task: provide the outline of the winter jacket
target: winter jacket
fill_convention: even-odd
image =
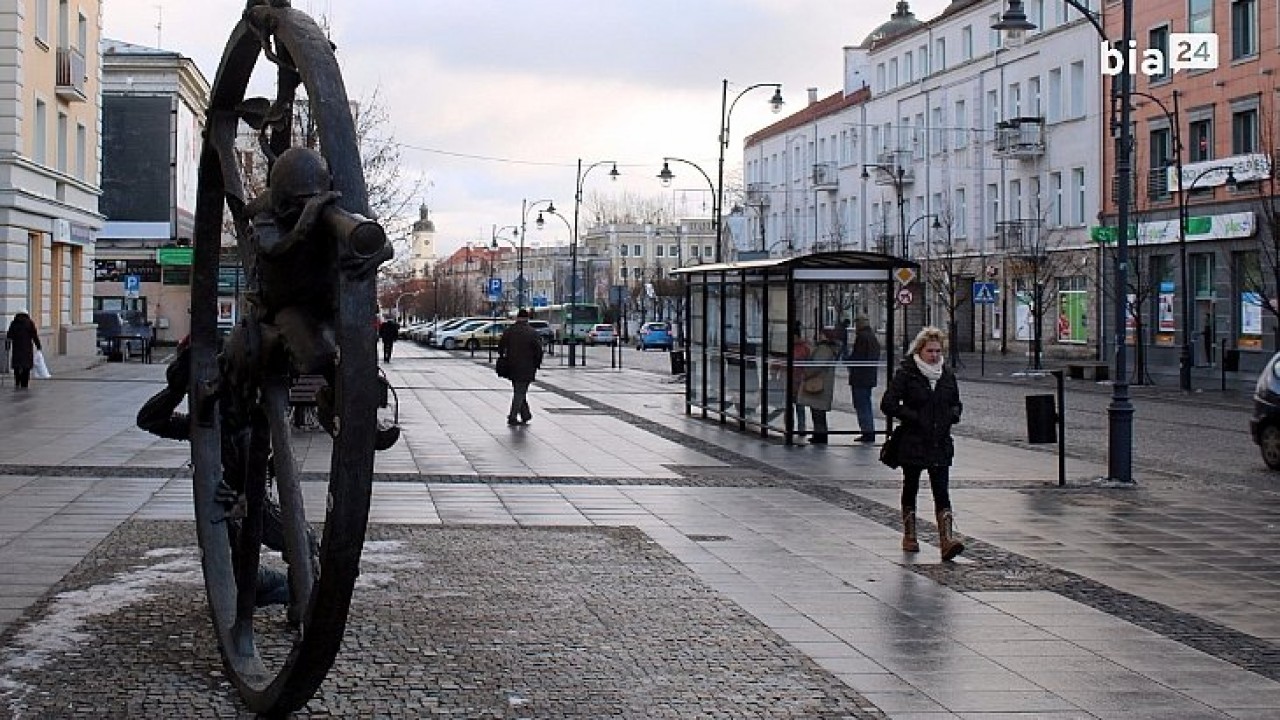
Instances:
[[[838,346],[832,342],[824,340],[817,343],[808,359],[825,365],[805,367],[802,372],[804,379],[797,390],[796,403],[818,410],[829,411],[832,406],[835,377],[835,367],[832,363],[838,356]]]
[[[954,453],[951,427],[960,421],[962,408],[956,376],[946,367],[935,388],[931,389],[928,380],[915,364],[912,354],[902,361],[883,396],[880,405],[881,412],[888,417],[897,418],[902,424],[902,434],[899,446],[900,465],[914,467],[941,467],[951,465]]]
[[[508,378],[514,382],[533,382],[536,377],[536,372],[540,367],[543,356],[543,346],[537,331],[531,327],[528,321],[521,319],[503,331],[498,343],[498,352],[500,357],[506,357],[509,364]]]
[[[42,348],[38,335],[36,327],[28,314],[24,313],[18,313],[11,322],[6,335],[6,348],[10,350],[11,356],[11,367],[15,370],[31,370],[34,366],[34,351]]]
[[[397,339],[400,328],[399,323],[394,320],[386,320],[381,323],[378,329],[378,334],[382,342],[386,344],[394,344]]]
[[[875,387],[878,382],[878,368],[873,362],[880,360],[881,348],[874,331],[870,326],[857,330],[854,343],[848,359],[857,363],[873,363],[866,365],[852,365],[849,370],[849,385],[856,387]]]

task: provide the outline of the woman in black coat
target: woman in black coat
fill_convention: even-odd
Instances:
[[[898,459],[903,471],[904,483],[901,499],[904,533],[902,545],[904,551],[917,552],[919,547],[916,537],[916,502],[921,474],[927,469],[935,506],[942,558],[949,561],[964,550],[964,545],[954,536],[953,517],[948,488],[950,466],[955,452],[950,428],[961,420],[962,407],[956,376],[946,365],[943,353],[946,340],[945,332],[935,327],[924,327],[912,342],[910,354],[903,360],[883,396],[880,407],[884,415],[900,420]]]
[[[11,366],[14,372],[16,388],[28,388],[31,371],[34,365],[34,350],[42,350],[36,327],[28,314],[20,311],[16,314],[9,327],[6,336],[6,348],[11,354]]]

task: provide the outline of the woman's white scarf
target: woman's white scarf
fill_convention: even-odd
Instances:
[[[917,354],[912,356],[917,367],[928,381],[931,389],[935,389],[937,382],[941,378],[945,364],[944,360],[940,359],[936,365],[931,365],[927,363]]]

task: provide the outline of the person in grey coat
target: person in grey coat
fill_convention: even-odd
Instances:
[[[505,330],[499,339],[498,347],[499,361],[507,365],[506,376],[512,384],[513,394],[506,423],[511,426],[524,425],[530,421],[532,416],[527,399],[528,388],[535,379],[543,357],[543,349],[541,340],[536,331],[529,325],[529,311],[523,308],[518,311],[516,322]]]
[[[848,381],[851,387],[852,399],[861,433],[856,440],[866,443],[875,441],[875,418],[872,397],[873,391],[878,382],[878,364],[881,353],[881,347],[874,330],[866,317],[858,317],[855,322],[855,338],[848,357],[851,362]]]
[[[954,536],[953,514],[949,493],[949,468],[955,455],[951,428],[961,420],[962,406],[956,377],[944,360],[945,333],[938,328],[930,326],[922,329],[913,341],[910,352],[893,376],[880,404],[881,411],[888,417],[897,419],[903,424],[895,433],[898,437],[898,461],[902,467],[904,483],[901,499],[904,530],[902,549],[909,552],[919,552],[915,529],[916,498],[922,473],[927,470],[935,506],[942,560],[950,560],[963,551],[965,545]]]
[[[808,359],[815,364],[804,369],[803,374],[804,379],[798,388],[796,400],[797,405],[809,407],[814,420],[814,430],[808,441],[812,444],[826,444],[828,440],[828,427],[827,414],[832,407],[835,381],[835,362],[839,356],[838,331],[834,328],[826,328],[821,331],[819,339]]]
[[[36,327],[29,314],[24,311],[19,311],[12,320],[6,335],[6,349],[10,354],[10,362],[15,378],[15,389],[28,388],[36,350],[43,350]]]

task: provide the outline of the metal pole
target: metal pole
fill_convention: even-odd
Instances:
[[[1134,409],[1129,396],[1128,364],[1126,338],[1128,291],[1129,233],[1132,160],[1131,95],[1133,75],[1127,69],[1117,76],[1117,91],[1119,102],[1119,139],[1116,159],[1118,200],[1117,259],[1115,271],[1116,299],[1114,315],[1116,345],[1112,401],[1108,408],[1109,429],[1108,466],[1108,480],[1120,483],[1132,483],[1132,433]],[[1122,53],[1128,53],[1133,33],[1133,0],[1122,0],[1122,34],[1120,49]]]
[[[723,198],[725,152],[729,141],[727,96],[728,80],[722,79],[722,99],[718,140],[718,158],[717,179],[712,208],[716,242],[714,256],[714,261],[718,263],[722,262],[723,253],[722,246],[722,231],[720,209]]]
[[[574,217],[571,247],[571,259],[570,298],[567,322],[569,327],[568,365],[573,368],[576,363],[576,340],[574,306],[577,296],[577,250],[579,234],[578,226],[579,222],[579,211],[582,194],[583,177],[582,168],[582,160],[578,158],[574,210]]]
[[[1181,321],[1183,337],[1180,359],[1180,388],[1184,391],[1192,391],[1193,342],[1191,332],[1192,305],[1187,252],[1187,241],[1186,237],[1189,211],[1187,203],[1189,193],[1181,185],[1183,179],[1182,146],[1180,135],[1179,104],[1179,92],[1175,89],[1172,94],[1173,104],[1173,116],[1171,120],[1174,157],[1179,186],[1178,214],[1180,267]]]

